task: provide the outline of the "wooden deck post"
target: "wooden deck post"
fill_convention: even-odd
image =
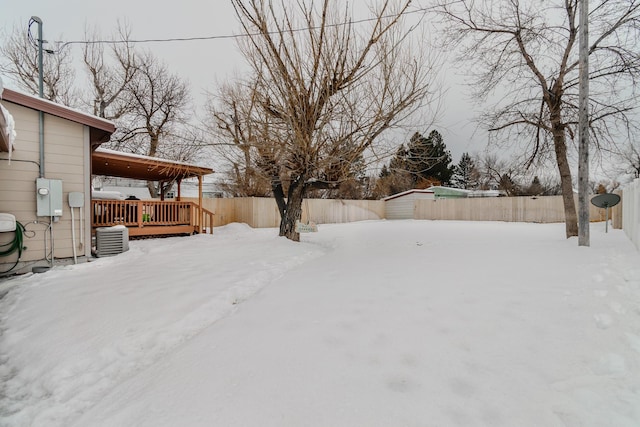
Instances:
[[[197,210],[198,218],[199,230],[199,234],[202,234],[203,230],[203,224],[204,220],[202,208],[203,208],[203,180],[202,176],[198,176],[198,184],[199,188],[198,197],[198,212]]]
[[[137,220],[138,226],[140,229],[143,225],[143,205],[141,201],[138,201],[136,204]]]

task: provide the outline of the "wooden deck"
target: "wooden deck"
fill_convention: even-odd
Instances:
[[[92,228],[105,227],[123,225],[128,228],[129,236],[160,236],[164,235],[201,233],[206,232],[213,233],[213,212],[204,209],[192,202],[176,201],[132,200],[92,200]]]

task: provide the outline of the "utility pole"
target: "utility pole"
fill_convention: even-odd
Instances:
[[[588,59],[589,55],[588,26],[588,0],[580,0],[579,31],[579,121],[578,119],[579,147],[578,192],[578,223],[579,227],[578,234],[578,242],[579,246],[590,246],[590,239],[589,228],[590,224],[589,211],[589,115],[588,107],[589,99],[589,70]]]
[[[32,16],[30,19],[38,24],[38,37],[37,41],[38,45],[38,64],[39,78],[38,83],[39,93],[39,97],[43,99],[43,36],[43,23],[41,19],[36,16]]]
[[[38,45],[38,79],[39,97],[44,98],[43,82],[44,78],[43,61],[43,22],[38,16],[32,16],[30,20],[38,24],[38,37],[37,41]],[[40,110],[39,113],[39,172],[40,178],[44,178],[45,174],[44,144],[44,112]]]

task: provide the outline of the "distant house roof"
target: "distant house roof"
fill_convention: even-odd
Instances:
[[[434,194],[434,191],[430,189],[413,189],[402,192],[394,194],[383,199],[381,200],[386,201],[394,199],[412,194]]]
[[[191,164],[152,157],[132,154],[99,148],[92,153],[92,174],[115,177],[128,178],[150,181],[168,181],[176,179],[183,179],[207,175],[215,172],[210,168]]]
[[[437,186],[433,186],[428,189],[434,192],[436,198],[463,198],[468,197],[472,192],[469,190],[449,187]]]
[[[470,190],[457,188],[438,186],[433,186],[427,190],[432,190],[435,194],[436,199],[441,198],[463,198],[470,197],[468,198],[481,197],[497,197],[501,195],[499,191],[495,190]]]
[[[96,147],[103,143],[108,141],[115,130],[115,126],[113,122],[73,109],[51,101],[5,88],[2,94],[3,101],[9,102],[69,120],[81,124],[88,126],[90,129],[90,138],[92,147]]]

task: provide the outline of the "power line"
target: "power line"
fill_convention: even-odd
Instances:
[[[258,36],[263,33],[252,33],[248,34],[216,35],[210,36],[188,37],[163,38],[124,40],[84,40],[60,41],[54,42],[58,44],[60,50],[68,45],[79,44],[87,45],[102,44],[154,43],[177,42],[202,41],[214,40],[235,39]],[[324,27],[338,27],[375,21],[379,19],[393,18],[398,15],[386,15],[379,17],[365,18],[358,20],[325,25]],[[300,32],[321,29],[322,27],[318,26],[316,27],[307,27],[288,30],[287,32]],[[428,8],[420,8],[403,12],[402,15],[406,15],[426,12]],[[278,31],[271,31],[266,34],[278,34]]]

